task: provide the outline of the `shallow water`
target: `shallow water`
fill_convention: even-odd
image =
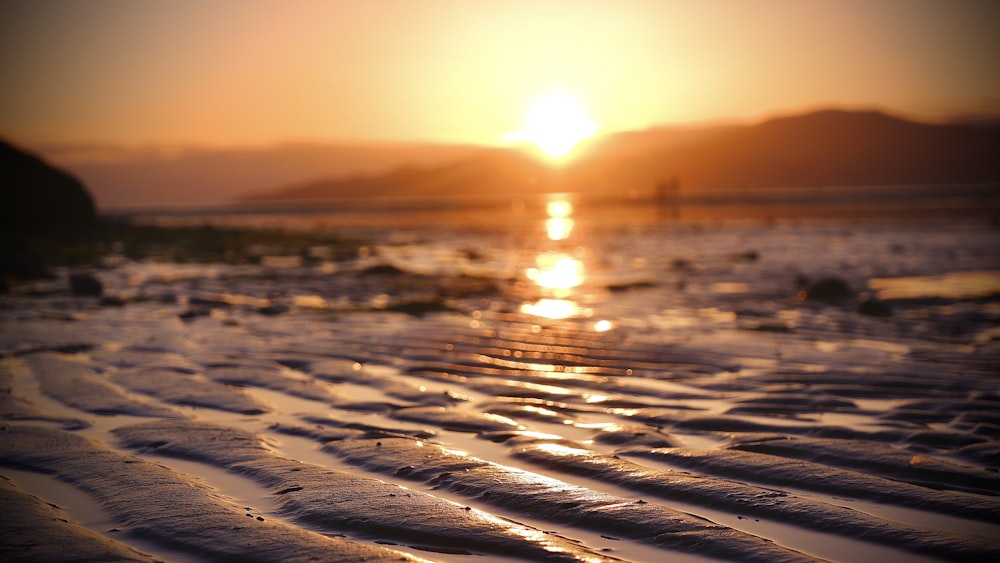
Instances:
[[[551,537],[571,559],[614,557],[634,561],[726,559],[959,560],[1000,555],[1000,329],[1000,231],[983,220],[860,221],[824,220],[605,222],[573,210],[570,201],[486,227],[359,231],[369,242],[354,259],[333,261],[321,250],[259,256],[255,263],[194,265],[114,260],[96,274],[113,300],[71,296],[63,279],[16,286],[0,305],[0,370],[9,375],[4,427],[41,426],[94,439],[120,455],[136,455],[208,485],[213,501],[273,524],[446,561],[533,559],[531,545]],[[277,458],[402,486],[436,511],[455,506],[520,526],[469,548],[401,518],[366,529],[320,518],[322,501],[261,475]],[[0,457],[0,472],[34,494],[66,507],[85,526],[106,529],[119,510],[27,482],[24,470],[45,471],[85,492],[87,476],[49,467],[30,451],[10,450]],[[172,559],[224,559],[226,554],[169,535],[139,538],[121,521],[112,539]],[[263,441],[240,465],[196,438],[200,427],[173,424],[175,420],[257,433]],[[393,509],[388,499],[370,505],[378,513]]]

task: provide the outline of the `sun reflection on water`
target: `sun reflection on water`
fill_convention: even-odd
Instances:
[[[547,212],[550,218],[567,218],[571,216],[573,211],[572,203],[566,199],[561,198],[550,200],[547,205]]]
[[[545,223],[548,238],[553,241],[559,241],[568,239],[574,228],[575,222],[571,217],[573,210],[572,203],[565,199],[555,199],[548,202],[547,207],[548,218]]]
[[[546,298],[533,303],[524,303],[521,307],[521,312],[532,315],[556,320],[563,319],[578,315],[581,311],[579,306],[573,301],[562,299],[550,299]]]
[[[579,316],[586,316],[588,311],[580,307],[577,302],[571,299],[575,289],[582,285],[585,279],[585,270],[583,261],[573,254],[560,249],[548,249],[536,254],[534,266],[526,268],[524,272],[527,279],[543,291],[543,297],[537,301],[523,303],[520,309],[522,313],[556,320]],[[548,217],[545,221],[545,231],[549,241],[560,242],[568,240],[573,232],[575,223],[572,217],[574,208],[567,196],[554,196],[545,204]]]
[[[584,275],[582,261],[568,254],[560,252],[543,252],[536,257],[536,267],[527,269],[525,273],[528,278],[542,288],[556,290],[573,288],[582,284]]]
[[[569,218],[559,217],[550,217],[546,222],[546,230],[550,240],[557,241],[568,239],[574,227],[574,220]]]

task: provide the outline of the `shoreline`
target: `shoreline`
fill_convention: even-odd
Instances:
[[[928,220],[985,219],[995,221],[1000,215],[1000,186],[993,184],[961,185],[813,187],[684,191],[672,198],[645,197],[634,194],[613,198],[583,193],[554,193],[452,197],[395,197],[263,202],[230,202],[207,206],[193,206],[104,210],[101,215],[113,219],[135,220],[141,224],[200,225],[210,218],[216,224],[249,227],[259,224],[306,230],[368,226],[375,228],[433,228],[444,225],[460,228],[500,228],[512,222],[533,222],[545,217],[543,210],[547,201],[564,200],[571,202],[582,219],[594,224],[602,223],[616,227],[643,226],[723,220]],[[303,223],[299,226],[279,216],[294,217]]]

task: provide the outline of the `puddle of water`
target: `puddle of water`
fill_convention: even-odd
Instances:
[[[77,523],[108,538],[165,561],[174,561],[180,563],[194,563],[202,560],[187,553],[171,550],[150,542],[132,537],[120,532],[111,531],[118,526],[89,495],[48,475],[4,467],[0,467],[0,473],[14,481],[20,489],[62,509]]]
[[[842,499],[834,497],[818,498],[822,501],[852,509],[885,519],[910,525],[915,527],[928,528],[961,535],[976,535],[1000,540],[1000,525],[915,509],[877,503],[856,499]],[[807,496],[811,493],[793,491],[796,495]]]
[[[876,292],[879,299],[910,299],[933,298],[966,299],[988,297],[1000,294],[1000,271],[995,270],[952,272],[940,275],[887,278],[874,278],[868,281],[868,287]]]
[[[50,397],[41,391],[40,385],[27,363],[22,358],[5,358],[0,361],[10,372],[12,376],[12,382],[11,393],[26,399],[40,411],[49,417],[81,420],[90,424],[95,423],[95,416],[87,412],[66,405]]]
[[[67,511],[76,522],[86,527],[99,532],[112,539],[120,541],[110,530],[116,527],[116,523],[111,519],[90,496],[72,486],[62,482],[52,476],[34,472],[2,467],[0,473],[14,481],[21,490],[36,496]]]
[[[293,526],[290,521],[282,518],[278,512],[279,508],[268,490],[251,479],[233,473],[211,464],[148,453],[144,453],[142,457],[147,460],[169,468],[200,481],[214,489],[234,506],[251,514],[255,517],[259,516],[269,519],[275,519]]]

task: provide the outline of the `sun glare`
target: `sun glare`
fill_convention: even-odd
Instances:
[[[521,130],[506,136],[507,140],[532,143],[552,159],[560,159],[568,155],[579,142],[595,134],[599,127],[588,116],[581,102],[573,96],[565,93],[550,93],[539,98],[531,107],[526,118],[525,127]]]

